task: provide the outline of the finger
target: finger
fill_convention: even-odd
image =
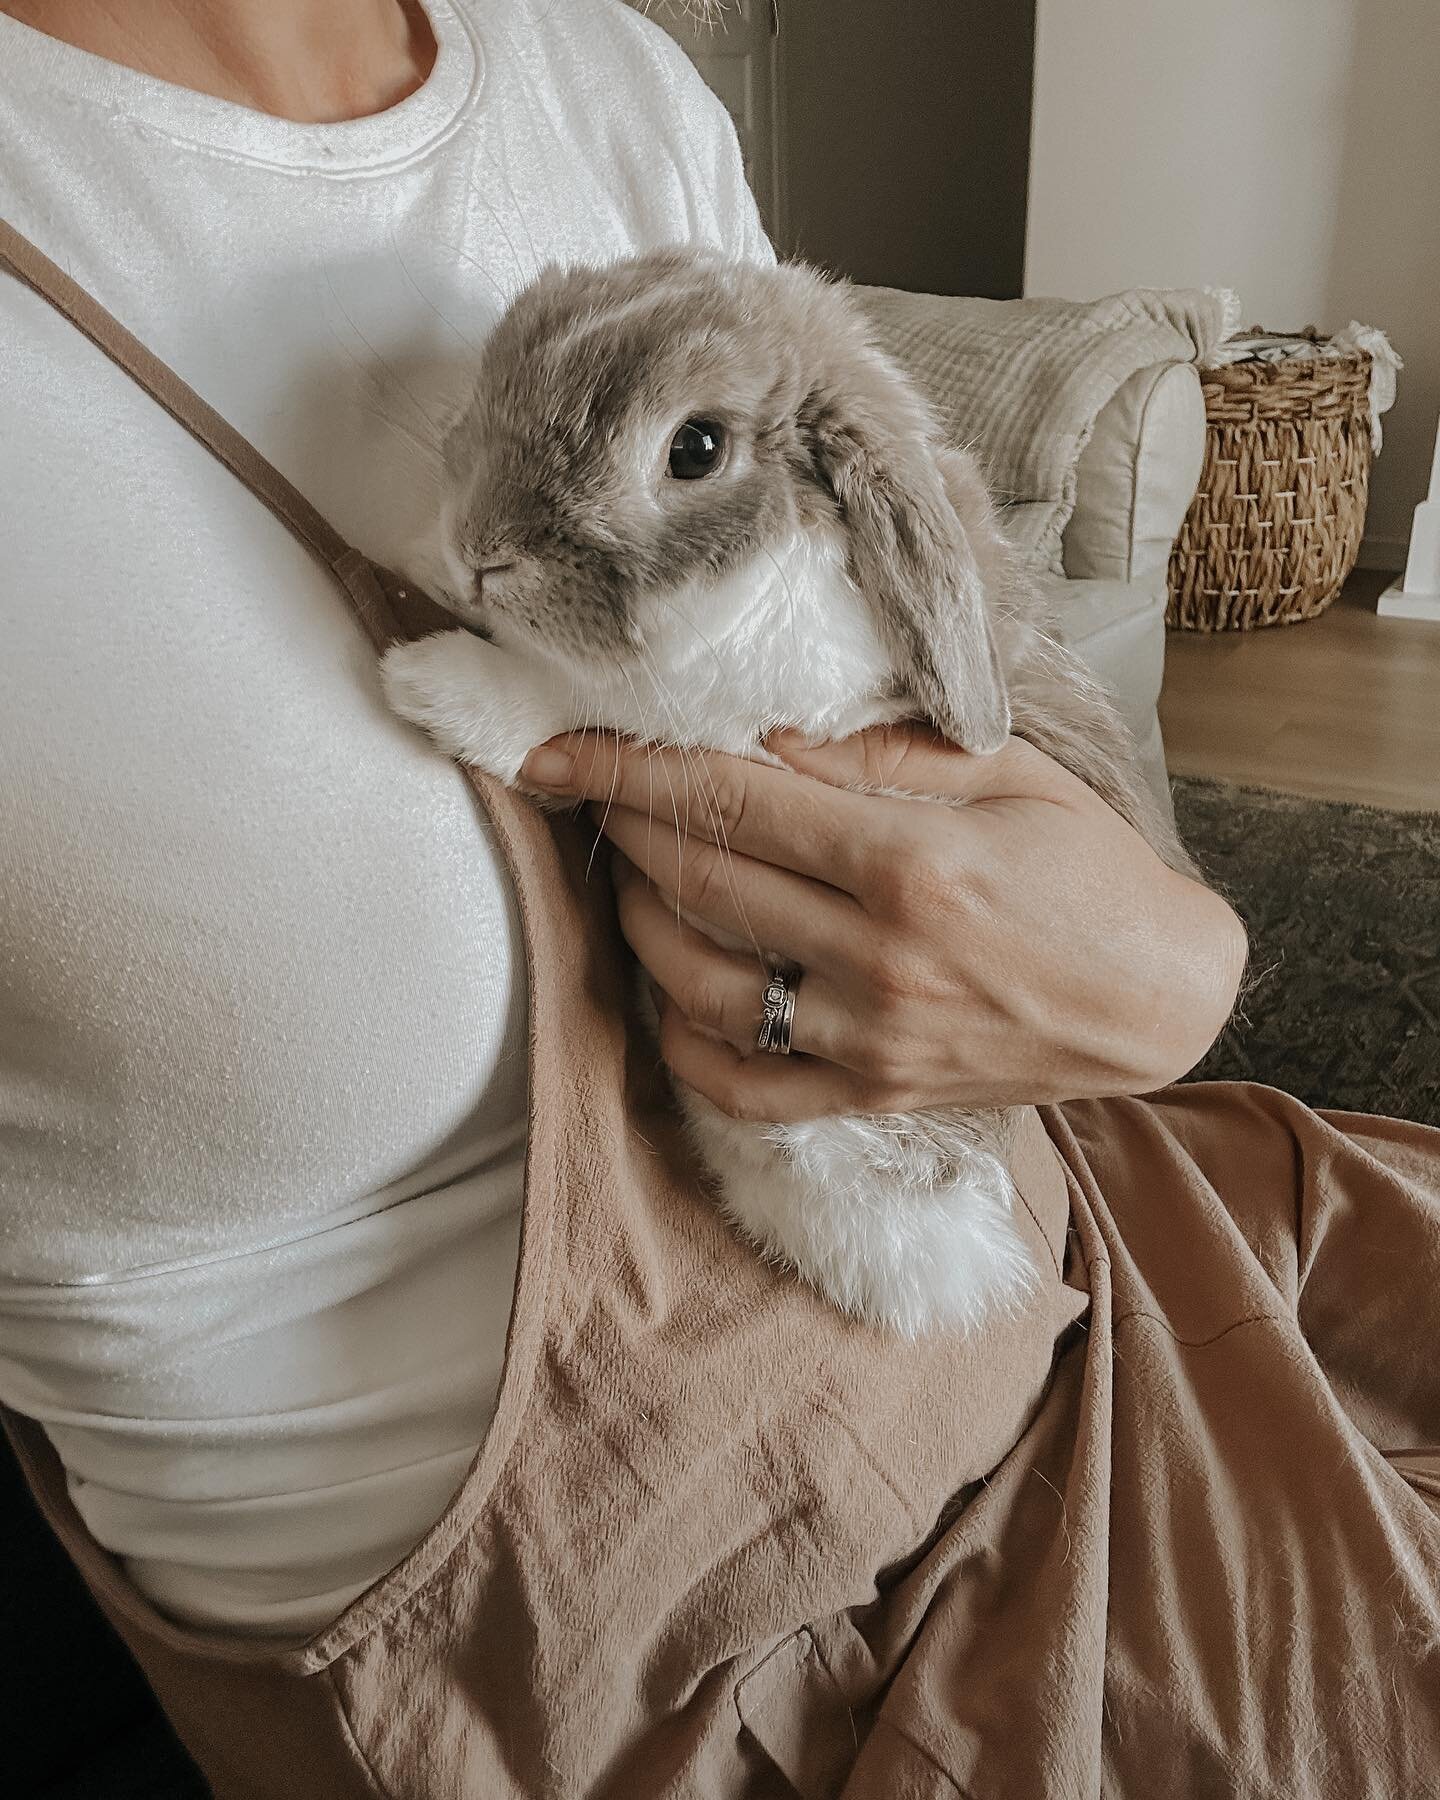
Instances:
[[[606,734],[592,732],[561,735],[531,753],[521,772],[524,781],[547,792],[574,796],[673,819],[686,836],[707,839],[760,861],[853,893],[891,825],[883,813],[872,816],[869,797],[797,779],[793,770],[735,756],[628,743]]]
[[[860,902],[826,885],[732,851],[706,838],[683,836],[662,817],[611,806],[598,820],[606,837],[683,912],[751,947],[757,956],[789,959],[806,969],[847,967],[847,946],[853,948],[864,927]]]
[[[674,1002],[662,996],[659,1027],[661,1055],[676,1077],[734,1119],[793,1125],[824,1117],[887,1110],[867,1097],[865,1083],[851,1071],[818,1058],[801,1055],[780,1056],[761,1053],[745,1057],[727,1042],[707,1036],[686,1019]]]
[[[809,745],[802,734],[786,730],[769,734],[764,745],[790,768],[819,781],[852,788],[883,789],[956,801],[975,801],[1005,794],[1028,794],[1034,790],[1027,765],[1033,750],[1015,737],[993,755],[977,756],[956,747],[930,727],[907,722],[866,729],[845,739],[821,745]]]
[[[642,964],[691,1025],[724,1038],[740,1052],[754,1050],[763,1012],[762,995],[770,970],[754,953],[726,950],[677,915],[674,901],[653,889],[641,874],[620,857],[613,870],[622,931]],[[833,988],[819,974],[806,975],[797,993],[792,1038],[793,1050],[848,1064],[860,1035]]]

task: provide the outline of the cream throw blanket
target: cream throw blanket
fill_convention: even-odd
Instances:
[[[1001,301],[862,287],[857,293],[875,328],[875,340],[910,372],[936,407],[949,436],[977,453],[1004,512],[1007,532],[1043,568],[1062,574],[1062,535],[1075,506],[1077,462],[1101,411],[1126,379],[1140,369],[1165,361],[1205,362],[1238,322],[1239,302],[1226,290],[1130,290],[1087,303],[1044,298]]]

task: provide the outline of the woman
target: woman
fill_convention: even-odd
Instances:
[[[40,1498],[221,1796],[725,1794],[1422,1794],[1440,1761],[1435,1685],[1437,1388],[1419,1310],[1437,1272],[1436,1139],[1414,1127],[1323,1119],[1265,1090],[1200,1088],[1134,1102],[1195,1062],[1229,1012],[1244,950],[1228,907],[1170,872],[1095,798],[1023,744],[976,764],[922,733],[892,732],[764,769],[713,759],[750,908],[783,915],[808,978],[791,1061],[746,1056],[759,1015],[753,973],[675,925],[674,900],[723,924],[705,828],[651,823],[643,755],[560,744],[535,781],[610,806],[606,832],[629,856],[618,920],[664,995],[666,1060],[723,1107],[759,1119],[924,1103],[1073,1103],[1030,1114],[1016,1171],[1033,1250],[1052,1274],[1031,1309],[979,1341],[902,1347],[843,1320],[735,1244],[698,1191],[652,1070],[627,1060],[620,948],[576,833],[465,781],[379,706],[372,653],[332,572],[35,293],[1,287],[12,598],[3,720],[5,1067],[0,1389]],[[210,402],[368,559],[394,566],[433,502],[435,430],[488,324],[543,259],[613,256],[684,238],[769,257],[723,115],[667,39],[611,0],[219,0],[206,7],[5,0],[0,37],[7,114],[0,210]],[[852,796],[857,774],[969,799],[964,812]],[[802,839],[845,873],[824,885],[788,867]]]

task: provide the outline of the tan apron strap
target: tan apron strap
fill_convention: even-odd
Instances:
[[[432,602],[354,549],[272,463],[95,299],[9,223],[0,218],[0,264],[59,311],[250,489],[340,580],[364,629],[378,649],[399,636],[446,621]]]

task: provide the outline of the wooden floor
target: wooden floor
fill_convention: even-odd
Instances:
[[[1245,633],[1169,633],[1160,714],[1171,774],[1208,776],[1318,797],[1406,809],[1440,810],[1440,624],[1377,617],[1374,600],[1391,577],[1359,570],[1327,614],[1306,623]]]

